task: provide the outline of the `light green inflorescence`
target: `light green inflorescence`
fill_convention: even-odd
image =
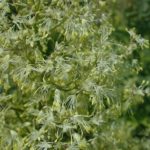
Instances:
[[[15,0],[11,1],[5,0],[0,1],[0,150],[50,150],[105,150],[130,149],[133,143],[128,142],[130,135],[129,129],[125,134],[125,129],[130,127],[124,125],[123,121],[119,118],[132,106],[142,101],[143,91],[142,86],[136,87],[134,81],[129,79],[135,77],[140,68],[137,61],[132,59],[132,52],[136,47],[145,45],[145,41],[132,31],[128,31],[132,38],[128,45],[122,44],[114,40],[111,35],[114,29],[109,23],[106,14],[102,12],[103,5],[102,1],[74,0]]]

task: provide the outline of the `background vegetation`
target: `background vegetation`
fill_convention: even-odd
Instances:
[[[0,117],[0,149],[5,150],[34,150],[38,149],[43,150],[52,149],[83,150],[88,149],[103,150],[148,150],[150,146],[150,115],[149,86],[150,38],[150,0],[110,0],[106,1],[98,0],[39,0],[1,0],[0,5]]]
[[[114,8],[112,13],[111,14],[112,21],[113,23],[116,27],[117,31],[115,32],[115,36],[119,39],[123,39],[123,35],[125,36],[124,40],[126,40],[127,39],[124,33],[122,35],[122,30],[124,27],[133,28],[135,29],[137,33],[149,40],[149,47],[145,48],[141,51],[142,50],[137,49],[134,54],[133,57],[137,59],[142,67],[142,70],[140,71],[136,81],[138,85],[142,80],[150,81],[150,70],[149,66],[150,62],[150,11],[149,13],[150,5],[150,1],[148,0],[141,1],[131,0],[132,1],[124,0],[118,0],[120,1],[116,1],[113,3],[108,3],[109,7],[113,7]],[[144,103],[140,104],[132,109],[133,113],[133,117],[132,122],[136,124],[135,129],[134,127],[132,137],[137,138],[140,143],[140,144],[145,146],[139,148],[139,147],[136,149],[148,149],[150,141],[149,142],[150,132],[150,125],[149,127],[150,121],[150,117],[149,119],[150,111],[150,105],[149,86],[149,82],[147,85],[147,93],[144,97]],[[145,141],[147,143],[147,147],[145,143]]]

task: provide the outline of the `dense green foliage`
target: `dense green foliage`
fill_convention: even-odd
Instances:
[[[71,150],[89,149],[102,150],[121,149],[125,150],[130,149],[136,150],[141,149],[148,149],[150,145],[147,140],[142,143],[136,138],[133,138],[133,130],[137,125],[130,121],[127,114],[140,103],[143,102],[143,96],[148,93],[146,81],[137,83],[137,75],[141,68],[134,53],[148,45],[148,42],[135,33],[133,30],[124,30],[125,37],[122,41],[117,37],[118,33],[110,23],[109,16],[105,13],[108,8],[103,1],[73,0],[72,1],[66,0],[17,0],[13,1],[9,0],[2,0],[0,4],[0,87],[0,149],[8,150],[12,149],[17,150],[55,149],[62,150],[66,149]]]
[[[141,65],[142,69],[139,74],[136,78],[136,83],[137,85],[142,82],[142,80],[149,82],[145,88],[147,94],[145,94],[143,101],[143,103],[141,103],[135,107],[132,107],[132,114],[133,112],[132,120],[130,117],[126,122],[127,125],[130,121],[130,123],[133,127],[131,131],[129,132],[132,132],[132,136],[131,141],[135,139],[138,141],[138,148],[136,149],[149,149],[150,145],[150,117],[149,119],[150,113],[150,64],[150,31],[150,0],[119,0],[117,1],[111,2],[113,1],[108,1],[107,5],[110,9],[108,10],[111,10],[110,14],[112,22],[116,29],[117,29],[114,33],[114,37],[121,41],[126,42],[128,41],[128,35],[124,33],[123,29],[127,27],[131,28],[135,28],[136,31],[144,37],[148,39],[149,41],[149,47],[145,48],[141,50],[136,48],[133,54],[133,58],[136,58]]]

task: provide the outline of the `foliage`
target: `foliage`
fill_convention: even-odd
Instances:
[[[137,149],[149,149],[150,125],[149,127],[150,122],[149,118],[150,112],[150,94],[149,96],[150,90],[149,92],[150,86],[150,71],[149,67],[150,59],[150,23],[150,19],[149,15],[150,15],[149,11],[150,7],[150,1],[148,0],[140,1],[142,0],[125,0],[111,1],[112,0],[105,2],[105,7],[106,11],[107,11],[109,7],[109,13],[110,19],[114,26],[116,30],[113,33],[113,37],[122,42],[125,43],[129,42],[129,35],[124,32],[124,28],[128,27],[129,28],[133,28],[141,35],[149,40],[149,47],[145,48],[141,50],[139,48],[134,50],[132,57],[132,58],[137,59],[140,64],[142,68],[142,69],[136,78],[136,84],[139,85],[142,81],[147,83],[148,84],[144,87],[146,92],[143,101],[143,103],[138,104],[138,105],[131,108],[133,114],[132,118],[132,120],[130,115],[126,115],[128,119],[124,122],[124,127],[128,126],[128,124],[135,125],[132,129],[128,128],[122,129],[123,131],[121,132],[131,132],[132,137],[131,135],[130,142],[131,140],[134,144],[135,139],[137,142]]]
[[[0,76],[1,74],[0,83],[0,149],[13,149],[17,150],[24,149],[45,149],[66,149],[70,150],[77,149],[130,149],[131,147],[138,150],[139,146],[136,140],[130,142],[132,125],[122,126],[127,119],[122,119],[126,112],[132,107],[143,101],[143,97],[146,91],[144,90],[145,83],[137,87],[135,78],[141,69],[137,59],[133,59],[132,55],[135,49],[144,47],[147,43],[144,39],[136,35],[133,30],[125,31],[130,37],[130,42],[122,44],[114,39],[112,33],[114,30],[103,11],[103,1],[73,0],[74,1],[54,0],[14,0],[16,1],[3,0],[0,4]],[[128,128],[127,133],[122,132],[124,128]],[[148,148],[147,144],[144,148]]]
[[[140,34],[145,35],[150,36],[150,10],[149,12],[150,6],[150,0],[146,0],[142,1],[138,0],[139,1],[131,0],[127,7],[125,11],[126,11],[126,17],[128,20],[127,25],[128,23],[128,26],[132,27],[136,27],[136,28]]]

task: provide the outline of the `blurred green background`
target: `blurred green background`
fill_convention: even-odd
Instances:
[[[136,79],[137,85],[144,80],[146,83],[147,81],[147,86],[145,86],[145,94],[144,98],[143,103],[131,109],[132,115],[128,115],[131,113],[127,113],[127,122],[131,122],[136,125],[135,126],[133,130],[132,128],[132,138],[138,140],[136,141],[141,142],[141,148],[139,149],[149,149],[150,143],[150,93],[149,85],[150,79],[150,0],[111,0],[106,2],[104,0],[104,3],[106,10],[105,10],[109,15],[111,21],[115,28],[113,35],[116,39],[123,43],[124,42],[128,42],[129,37],[124,31],[125,28],[131,29],[132,28],[139,34],[143,37],[149,40],[149,48],[139,49],[135,50],[135,52],[132,57],[136,59],[140,62],[142,69]]]

